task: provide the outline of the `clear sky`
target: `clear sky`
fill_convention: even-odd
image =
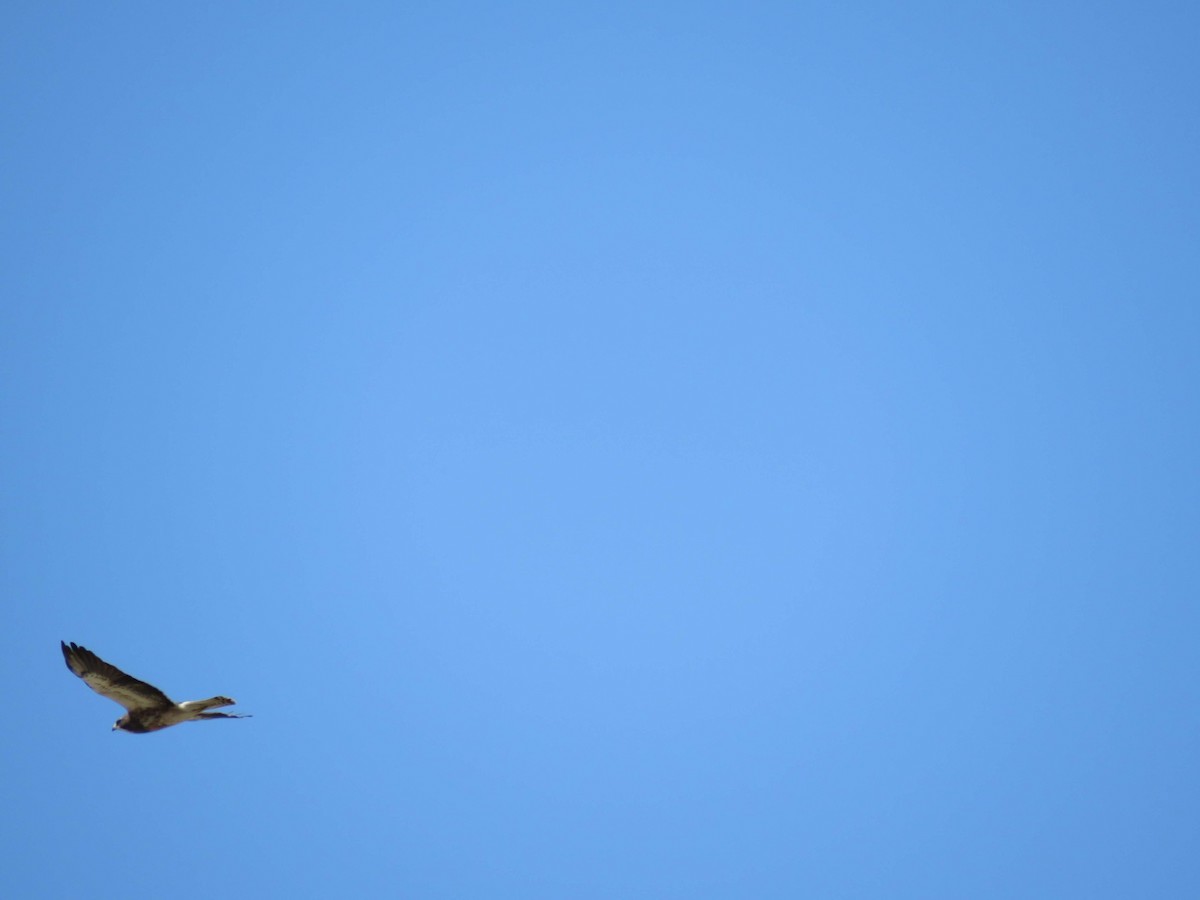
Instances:
[[[0,11],[0,379],[0,674],[7,689],[0,786],[0,891],[5,897],[246,898],[1194,898],[1200,896],[1200,487],[1200,67],[1198,6],[1186,3],[738,2],[440,3],[6,3]],[[121,710],[68,674],[58,649],[73,640],[182,700],[227,692],[253,717],[138,736],[109,732]]]

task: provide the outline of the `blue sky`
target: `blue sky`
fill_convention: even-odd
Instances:
[[[1198,19],[1189,4],[1188,3],[8,4],[0,11],[1,195],[0,671],[9,689],[0,812],[0,884],[6,896],[548,898],[1188,898],[1200,896],[1198,445]],[[253,720],[192,724],[144,737],[109,732],[120,710],[68,674],[58,640],[76,641],[181,700],[229,692]]]

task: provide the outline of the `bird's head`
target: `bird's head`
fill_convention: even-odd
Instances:
[[[128,716],[123,716],[114,723],[112,727],[112,731],[124,730],[126,725],[128,721]]]

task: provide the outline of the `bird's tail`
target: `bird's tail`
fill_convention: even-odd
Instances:
[[[179,704],[180,708],[188,712],[198,712],[203,710],[226,706],[236,705],[236,701],[230,698],[222,696],[217,696],[203,700],[186,701]]]

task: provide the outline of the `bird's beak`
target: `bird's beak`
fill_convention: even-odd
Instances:
[[[114,731],[118,730],[118,726],[114,724],[112,727],[111,731],[116,732]]]

